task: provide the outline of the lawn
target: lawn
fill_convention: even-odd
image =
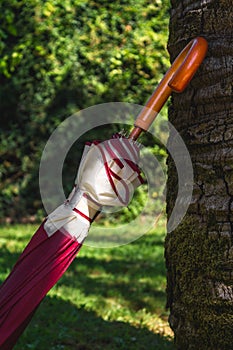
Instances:
[[[39,307],[30,324],[16,345],[15,350],[33,349],[38,350],[56,350],[60,349],[69,350],[137,350],[174,349],[172,334],[167,322],[168,314],[165,309],[166,297],[165,293],[166,283],[166,276],[164,260],[164,241],[165,231],[164,224],[160,224],[155,230],[148,233],[134,242],[120,247],[103,249],[83,246],[77,257],[65,274],[49,293]],[[0,262],[0,283],[5,279],[19,255],[35,230],[36,225],[1,225],[0,230],[0,247],[1,251]]]

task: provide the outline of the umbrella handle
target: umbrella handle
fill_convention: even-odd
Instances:
[[[136,140],[142,131],[147,131],[150,126],[165,103],[170,95],[173,91],[179,93],[184,90],[191,80],[205,57],[207,51],[208,45],[207,41],[202,37],[197,37],[188,43],[188,44],[181,52],[175,60],[155,90],[138,116],[134,124],[134,128],[130,134],[129,138]]]

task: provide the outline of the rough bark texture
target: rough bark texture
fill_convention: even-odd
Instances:
[[[186,91],[179,95],[174,95],[169,113],[169,119],[183,137],[191,156],[194,172],[194,186],[192,202],[182,223],[171,233],[167,235],[165,251],[167,267],[167,302],[170,309],[170,324],[175,334],[175,343],[177,349],[215,350],[232,349],[233,345],[233,83],[233,5],[232,0],[205,0],[199,1],[185,0],[181,1],[172,0],[170,28],[169,49],[172,60],[191,38],[201,35],[205,37],[209,43],[208,55],[195,77]],[[167,211],[169,216],[175,203],[177,188],[177,183],[175,167],[170,157],[168,163],[168,184]]]

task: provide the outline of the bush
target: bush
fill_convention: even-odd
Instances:
[[[2,161],[0,166],[1,192],[0,217],[10,216],[16,220],[27,215],[34,215],[41,207],[38,182],[38,165],[45,142],[56,126],[68,116],[80,109],[103,102],[114,101],[144,103],[165,71],[168,63],[165,49],[166,45],[168,14],[168,0],[151,1],[147,0],[92,1],[86,0],[2,0],[0,4],[0,19],[1,23],[0,36],[0,93],[1,103],[0,107],[1,119],[0,153]]]

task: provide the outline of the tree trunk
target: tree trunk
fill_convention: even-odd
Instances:
[[[187,213],[181,224],[172,232],[167,234],[165,246],[165,250],[167,269],[167,304],[170,309],[170,324],[175,334],[175,342],[177,349],[215,350],[232,349],[233,345],[233,84],[233,11],[232,0],[171,0],[170,38],[168,46],[172,61],[189,40],[197,36],[202,36],[206,38],[209,44],[207,57],[186,91],[180,95],[174,94],[169,112],[169,119],[181,135],[189,151],[193,165],[194,175],[193,196]],[[175,166],[171,158],[168,158],[168,183],[167,208],[168,218],[171,213],[176,199],[177,187],[177,182]]]

